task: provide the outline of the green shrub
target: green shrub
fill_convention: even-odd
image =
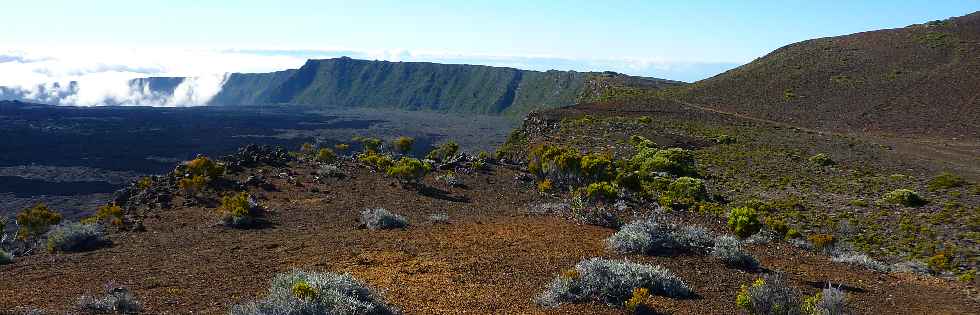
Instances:
[[[124,214],[122,208],[114,204],[107,204],[100,207],[92,218],[97,222],[107,222],[112,225],[119,226],[123,224]]]
[[[532,148],[529,153],[528,160],[528,170],[540,178],[550,178],[558,182],[571,179],[577,179],[581,174],[581,163],[582,157],[579,152],[569,148],[546,145],[539,145]]]
[[[765,225],[770,229],[775,232],[778,236],[782,238],[787,236],[788,232],[790,231],[790,227],[784,221],[777,218],[771,217],[767,217],[765,221]]]
[[[854,199],[849,202],[849,205],[859,207],[868,207],[869,205],[870,204],[866,201],[862,199]]]
[[[715,138],[715,141],[720,144],[732,144],[737,142],[737,140],[734,136],[723,134]]]
[[[638,120],[639,122],[645,124],[649,124],[653,121],[651,117],[647,116],[642,116],[638,118]]]
[[[313,144],[309,143],[303,143],[300,147],[300,152],[304,155],[308,155],[312,154],[315,148]]]
[[[224,167],[204,156],[200,156],[190,161],[186,162],[185,167],[186,165],[187,174],[193,176],[201,176],[211,178],[216,178],[221,176],[225,171]]]
[[[358,161],[367,166],[372,168],[377,171],[386,172],[388,168],[392,166],[394,162],[390,156],[381,154],[374,151],[369,151],[358,155]]]
[[[665,172],[680,176],[693,176],[697,175],[697,165],[692,151],[679,148],[671,148],[663,150],[658,150],[649,148],[645,148],[640,150],[630,161],[634,168],[644,174],[649,174],[655,172]]]
[[[235,194],[229,195],[222,198],[218,211],[223,223],[227,226],[236,227],[248,227],[255,224],[260,211],[257,202],[246,192],[240,192]]]
[[[618,188],[615,184],[607,182],[597,182],[589,184],[585,189],[583,193],[586,198],[590,200],[600,200],[613,201],[618,198]]]
[[[608,181],[616,178],[615,166],[609,157],[598,154],[587,154],[583,156],[582,155],[580,165],[583,176],[584,176],[594,181]]]
[[[144,176],[137,180],[136,185],[138,189],[143,190],[150,188],[153,182],[153,178],[149,176]]]
[[[369,137],[363,137],[357,136],[352,139],[355,142],[360,142],[365,153],[369,152],[373,152],[375,153],[379,152],[383,143],[381,139]]]
[[[415,138],[404,136],[395,139],[392,143],[394,147],[399,153],[406,154],[412,150],[412,147],[415,142]]]
[[[426,159],[442,162],[456,156],[459,152],[459,145],[454,141],[450,140],[446,142],[441,144],[431,151],[426,155]]]
[[[964,179],[949,172],[944,172],[939,175],[935,177],[928,182],[928,189],[933,191],[943,189],[947,189],[959,187],[966,185],[967,183]]]
[[[38,237],[48,232],[50,226],[60,223],[62,219],[62,215],[49,209],[45,203],[39,203],[32,207],[25,209],[16,215],[16,222],[20,228],[16,234],[19,239],[25,240],[31,237]]]
[[[898,189],[883,195],[882,201],[886,203],[901,205],[911,207],[916,207],[921,206],[927,203],[926,201],[913,191],[906,189]]]
[[[746,238],[756,233],[761,229],[762,225],[759,220],[758,215],[755,209],[747,207],[739,207],[733,209],[729,214],[727,224],[734,234],[741,238]]]
[[[54,252],[58,251],[67,252],[77,252],[93,250],[108,244],[108,242],[105,238],[103,229],[100,225],[96,224],[68,223],[69,224],[60,225],[52,229],[47,238],[47,247],[49,251]]]
[[[945,271],[949,269],[951,265],[951,255],[944,251],[942,251],[935,254],[927,259],[927,265],[929,269],[935,272],[941,272]]]
[[[431,170],[432,167],[418,159],[405,157],[402,157],[393,165],[387,169],[386,173],[390,176],[397,178],[403,183],[419,183],[426,174]]]
[[[706,199],[707,195],[707,191],[703,180],[689,177],[681,177],[667,185],[667,191],[661,196],[660,201],[661,205],[668,207],[679,208],[687,208],[697,203],[698,201]]]
[[[836,164],[836,162],[830,158],[828,154],[822,153],[818,153],[818,154],[811,156],[808,160],[813,164],[820,166],[828,166]]]
[[[336,159],[336,155],[333,151],[328,148],[320,148],[316,156],[316,161],[323,163],[333,163]]]
[[[630,137],[629,142],[632,145],[638,150],[643,149],[657,149],[656,143],[642,136],[638,135],[634,135]]]

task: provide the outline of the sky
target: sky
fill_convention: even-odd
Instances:
[[[79,80],[114,80],[142,76],[215,76],[227,72],[264,72],[299,67],[307,59],[345,56],[366,59],[480,64],[542,70],[610,71],[693,82],[748,62],[782,46],[807,39],[904,26],[980,11],[980,0],[829,1],[546,1],[477,0],[465,1],[328,1],[320,0],[286,1],[218,0],[120,1],[3,0],[3,30],[0,34],[0,86],[27,86],[44,82]]]

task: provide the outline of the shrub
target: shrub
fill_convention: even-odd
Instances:
[[[210,183],[211,179],[205,176],[196,175],[196,176],[181,178],[178,183],[178,187],[182,190],[193,193],[198,192],[204,189]]]
[[[122,225],[124,217],[123,210],[122,208],[114,204],[107,204],[100,207],[96,212],[94,216],[94,221],[99,222],[107,222],[112,225],[117,226]]]
[[[439,224],[448,224],[450,223],[450,219],[447,213],[436,213],[428,216],[428,220],[432,223]]]
[[[652,123],[652,118],[648,116],[642,116],[638,118],[639,123],[648,124]]]
[[[528,158],[528,171],[540,178],[548,178],[558,182],[569,180],[577,180],[581,173],[581,154],[577,151],[568,148],[545,145],[539,145],[531,148]]]
[[[464,182],[455,172],[451,171],[447,171],[446,173],[436,176],[436,180],[440,181],[451,187],[460,187],[464,186]]]
[[[728,216],[727,226],[733,231],[735,235],[741,238],[746,238],[756,233],[760,230],[762,225],[759,221],[758,216],[755,209],[747,207],[739,207],[731,210]]]
[[[553,188],[553,184],[551,180],[549,179],[545,179],[540,181],[537,183],[537,187],[538,191],[543,193],[551,191]]]
[[[828,284],[828,287],[812,296],[806,297],[803,301],[801,308],[803,314],[824,315],[834,315],[849,314],[846,303],[846,293],[839,288],[835,288]]]
[[[951,255],[950,255],[944,251],[942,251],[935,254],[927,259],[927,265],[931,271],[939,273],[945,271],[950,268],[951,260]]]
[[[763,278],[759,278],[750,286],[743,285],[736,299],[736,305],[748,311],[753,314],[799,314],[801,307],[796,291],[785,284],[780,275],[768,275]]]
[[[585,187],[582,194],[589,200],[600,200],[613,201],[618,198],[618,188],[615,184],[607,182],[595,182],[597,183],[592,183]]]
[[[250,194],[246,192],[240,192],[235,194],[229,195],[222,198],[218,211],[222,221],[226,226],[243,228],[251,226],[257,223],[257,219],[260,214],[261,210],[258,204]]]
[[[580,204],[573,203],[571,207],[573,219],[586,224],[610,228],[618,228],[622,225],[622,221],[612,208],[602,204],[595,204],[587,205],[583,202]]]
[[[633,167],[638,170],[644,175],[656,172],[665,172],[680,176],[690,176],[697,175],[697,168],[693,153],[691,151],[679,148],[671,148],[663,150],[658,150],[651,148],[642,148],[630,161]]]
[[[632,298],[634,289],[642,288],[647,290],[647,294],[664,296],[672,298],[681,298],[690,296],[693,292],[686,284],[669,270],[660,266],[637,263],[626,260],[616,260],[600,258],[590,258],[576,264],[574,273],[567,272],[555,278],[537,299],[537,304],[548,307],[555,307],[565,303],[578,303],[590,301],[605,303],[612,306],[619,307],[625,306],[625,302]],[[564,274],[572,274],[571,278]]]
[[[383,143],[382,139],[367,137],[355,137],[353,140],[356,142],[360,142],[365,153],[373,152],[375,153],[379,152]]]
[[[49,251],[54,252],[58,251],[67,252],[79,252],[93,250],[108,244],[108,240],[105,239],[104,232],[101,226],[97,224],[67,223],[69,224],[60,225],[51,230],[48,234],[47,241],[47,247]]]
[[[597,154],[586,154],[581,159],[581,167],[582,175],[593,181],[608,181],[616,178],[615,166],[609,157]]]
[[[403,183],[413,183],[411,184],[419,183],[426,174],[432,167],[418,159],[405,157],[403,157],[396,163],[387,169],[386,173],[390,176],[397,178]]]
[[[906,189],[898,189],[884,195],[882,201],[886,203],[901,205],[909,207],[917,207],[926,204],[926,201],[913,191]]]
[[[321,148],[318,152],[315,159],[317,162],[326,163],[333,163],[336,159],[336,153],[328,148]]]
[[[360,217],[360,221],[366,228],[374,230],[387,229],[404,228],[408,226],[408,222],[403,216],[389,212],[389,211],[383,208],[377,208],[375,209],[366,209],[361,212]]]
[[[715,138],[715,141],[720,144],[732,144],[737,142],[737,140],[734,136],[723,134]]]
[[[642,136],[638,135],[634,135],[630,137],[629,142],[632,145],[638,150],[645,149],[657,149],[656,143]]]
[[[406,154],[411,151],[415,140],[413,137],[402,136],[395,139],[392,143],[394,147],[399,153]]]
[[[441,144],[431,151],[426,155],[426,159],[428,159],[440,162],[444,162],[457,155],[459,150],[459,144],[451,140]]]
[[[965,272],[964,272],[957,277],[958,280],[962,282],[970,283],[974,282],[976,278],[977,271],[976,269],[972,269]]]
[[[823,153],[819,153],[817,154],[812,156],[808,159],[810,163],[820,166],[828,166],[836,164],[836,162],[830,158],[827,154]]]
[[[649,290],[645,288],[634,288],[631,298],[625,302],[624,308],[628,314],[647,314],[652,313],[652,310],[646,303],[650,296]]]
[[[14,256],[10,253],[0,249],[0,265],[11,264],[14,260]]]
[[[188,174],[192,176],[201,176],[213,179],[220,176],[225,172],[224,167],[216,163],[204,156],[200,156],[185,163],[185,166]]]
[[[942,172],[941,174],[935,177],[928,182],[928,189],[933,191],[937,190],[954,188],[963,186],[967,184],[967,183],[964,179],[949,172]]]
[[[827,250],[831,248],[835,244],[836,240],[834,236],[829,234],[813,234],[808,237],[808,239],[813,245],[815,249],[820,250]]]
[[[667,185],[667,191],[660,197],[660,204],[666,207],[681,208],[687,208],[694,205],[698,201],[706,199],[707,195],[707,191],[703,180],[689,177],[681,177]]]
[[[835,252],[830,259],[835,262],[863,266],[870,269],[881,272],[887,272],[891,271],[891,267],[873,259],[864,254],[849,252]]]
[[[395,163],[390,156],[377,153],[373,151],[369,151],[358,155],[358,161],[371,168],[377,171],[384,172]]]
[[[315,148],[313,144],[309,143],[303,143],[300,147],[300,153],[307,155],[312,154]]]
[[[136,184],[137,188],[141,190],[145,190],[151,187],[153,182],[153,178],[149,176],[144,176],[137,180]]]
[[[288,273],[278,274],[271,282],[267,296],[259,300],[233,306],[229,313],[233,315],[309,314],[395,314],[396,310],[387,304],[380,295],[363,283],[348,274],[321,273],[315,272],[293,271]]]
[[[712,246],[713,240],[706,230],[698,227],[685,227],[679,228],[673,225],[661,223],[654,218],[634,221],[624,226],[606,240],[607,249],[620,254],[637,254],[658,255],[671,254],[677,252],[703,252]]]
[[[715,239],[713,248],[711,253],[713,257],[717,257],[727,265],[738,269],[753,270],[759,268],[759,262],[750,254],[744,251],[742,248],[739,240],[730,236],[722,236]]]
[[[20,227],[17,233],[17,237],[23,240],[32,237],[38,237],[48,232],[50,226],[60,223],[62,219],[62,215],[49,209],[45,203],[39,203],[32,207],[25,209],[16,216],[16,222]]]
[[[767,217],[765,221],[765,225],[770,229],[778,236],[781,238],[785,238],[789,232],[790,228],[784,221],[773,217]]]
[[[344,152],[350,149],[350,145],[346,143],[339,143],[334,145],[334,149],[339,152]]]
[[[78,308],[81,312],[92,314],[135,314],[142,311],[142,305],[128,289],[119,287],[115,288],[109,287],[104,295],[100,296],[83,296],[79,299]]]

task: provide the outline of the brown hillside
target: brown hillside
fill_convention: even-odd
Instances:
[[[678,99],[725,111],[817,129],[930,138],[952,138],[970,141],[980,138],[980,12],[961,17],[898,28],[809,40],[788,45],[750,63],[708,79],[671,91]]]

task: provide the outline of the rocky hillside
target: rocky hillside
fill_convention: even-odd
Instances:
[[[541,72],[498,67],[410,62],[367,61],[348,58],[337,58],[322,60],[310,60],[300,69],[262,74],[234,74],[229,77],[220,93],[211,100],[212,105],[292,104],[355,107],[380,107],[410,110],[425,110],[472,113],[521,115],[532,110],[571,105],[595,93],[596,82],[607,78],[628,76],[611,73],[592,73],[568,71],[553,71]],[[628,84],[657,88],[682,84],[676,81],[631,77],[619,81]]]
[[[843,36],[814,39],[788,45],[750,63],[719,75],[673,91],[671,96],[681,100],[728,112],[823,130],[851,131],[929,138],[980,140],[980,27],[980,11],[966,16],[900,28],[867,32]]]

